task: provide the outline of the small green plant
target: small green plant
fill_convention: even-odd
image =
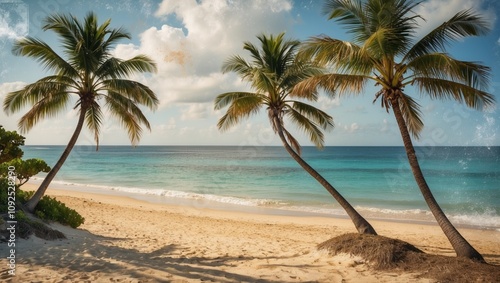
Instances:
[[[54,198],[48,196],[44,196],[37,205],[35,209],[35,215],[44,220],[49,220],[58,222],[64,225],[67,225],[73,228],[76,228],[83,224],[85,220],[79,213],[72,209],[67,207],[65,204],[59,201]]]
[[[35,209],[34,214],[42,220],[55,221],[61,224],[76,228],[83,224],[85,220],[77,211],[68,207],[63,203],[49,196],[44,196]],[[16,199],[17,207],[26,202],[33,195],[34,191],[24,191],[18,188],[16,191]],[[1,197],[0,202],[0,212],[7,212],[7,203],[1,200],[6,200],[6,197]],[[25,214],[22,211],[18,210],[16,214],[16,219],[20,221],[20,218],[26,218]],[[6,196],[6,191],[0,184],[0,196]],[[1,178],[0,183],[2,183]]]

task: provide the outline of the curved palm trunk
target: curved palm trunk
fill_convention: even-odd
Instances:
[[[69,142],[61,156],[57,162],[45,178],[33,196],[28,200],[24,206],[25,209],[30,212],[34,212],[35,208],[41,199],[44,195],[49,185],[60,169],[72,150],[79,136],[83,126],[85,118],[85,109],[81,108],[78,122],[75,130]]]
[[[399,103],[396,99],[392,101],[392,106],[395,117],[400,130],[409,162],[411,168],[415,179],[422,194],[428,206],[442,230],[450,242],[456,252],[457,256],[464,257],[484,262],[482,255],[470,245],[466,239],[462,236],[449,220],[438,204],[426,182],[418,162],[414,147],[403,116],[400,109]]]
[[[277,127],[277,131],[280,138],[286,150],[299,165],[323,186],[335,199],[342,207],[347,213],[350,218],[354,224],[359,234],[366,234],[377,235],[375,230],[350,204],[337,190],[314,169],[299,156],[291,147],[288,143],[284,135],[282,126],[278,117],[274,117],[274,122]]]

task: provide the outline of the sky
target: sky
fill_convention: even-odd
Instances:
[[[106,1],[66,0],[34,1],[26,0],[0,0],[0,100],[1,104],[7,94],[50,74],[32,59],[13,55],[10,50],[15,40],[27,35],[39,38],[57,50],[60,45],[54,33],[41,31],[41,20],[53,13],[70,13],[81,19],[90,11],[95,11],[100,23],[111,18],[111,28],[125,28],[132,36],[132,40],[122,41],[113,48],[113,55],[124,60],[138,54],[146,54],[158,64],[158,72],[154,74],[141,74],[131,78],[149,86],[160,99],[160,105],[155,112],[143,109],[151,124],[151,132],[144,130],[140,145],[254,145],[258,146],[281,145],[279,139],[271,129],[265,109],[227,131],[221,133],[215,125],[226,109],[214,111],[213,100],[219,94],[232,91],[248,91],[250,86],[234,74],[221,72],[222,63],[232,55],[246,55],[242,47],[245,41],[256,42],[256,35],[285,33],[287,38],[305,40],[312,36],[324,34],[337,39],[350,40],[350,35],[334,21],[328,21],[322,12],[323,0],[137,0]],[[406,92],[416,98],[422,107],[425,127],[415,145],[432,146],[500,146],[500,115],[497,107],[479,111],[470,109],[453,101],[431,100],[410,87]],[[400,146],[402,141],[393,115],[372,102],[377,89],[371,86],[363,93],[355,96],[331,97],[323,93],[315,104],[334,118],[335,128],[325,134],[325,146]],[[492,69],[490,92],[500,101],[500,29],[499,25],[500,3],[496,0],[426,0],[414,10],[426,21],[421,20],[417,36],[422,36],[461,10],[472,9],[484,16],[491,25],[491,32],[487,35],[454,42],[447,51],[457,59],[481,62]],[[72,104],[55,116],[43,120],[27,133],[23,133],[27,145],[65,145],[74,131],[78,116]],[[126,131],[117,120],[110,118],[104,121],[100,138],[100,145],[130,145]],[[0,109],[0,125],[9,130],[17,130],[17,121],[29,108],[8,116]],[[84,129],[77,144],[82,145],[95,145],[93,135]],[[297,129],[290,128],[303,146],[311,145],[307,137]]]

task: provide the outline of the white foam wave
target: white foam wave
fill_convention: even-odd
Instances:
[[[478,213],[466,215],[465,214],[451,215],[449,220],[456,224],[469,225],[476,226],[484,228],[491,228],[500,231],[500,216],[494,214],[490,212],[483,213]]]
[[[413,215],[430,216],[433,214],[429,211],[421,209],[411,209],[401,210],[382,208],[362,207],[356,207],[357,210],[362,211],[376,213],[391,215],[402,215],[400,214],[407,215]]]
[[[191,200],[216,202],[219,203],[246,206],[263,206],[282,205],[286,205],[286,203],[281,201],[270,199],[262,199],[244,198],[228,196],[224,196],[211,194],[204,194],[191,192],[159,189],[148,189],[133,187],[112,186],[100,185],[93,185],[76,183],[61,181],[53,181],[53,183],[67,187],[76,189],[81,188],[87,188],[120,192],[125,193],[145,195],[173,198],[179,198]],[[36,181],[42,181],[44,178],[32,178]]]
[[[224,196],[209,194],[203,194],[191,192],[179,191],[172,190],[152,189],[145,189],[125,187],[114,187],[110,189],[112,190],[129,193],[139,194],[154,195],[165,197],[174,198],[180,198],[193,200],[197,200],[210,201],[219,203],[228,204],[247,206],[260,206],[272,204],[284,204],[281,202],[269,199],[251,199],[228,196]]]
[[[265,207],[290,211],[311,213],[332,216],[347,216],[346,212],[342,208],[328,207],[308,206],[292,205],[281,200],[268,199],[246,198],[230,196],[225,196],[172,190],[156,189],[149,189],[130,187],[95,185],[82,184],[63,181],[52,182],[70,189],[90,191],[113,191],[132,194],[155,196],[170,198],[177,198],[189,200],[210,202],[233,205],[257,207]],[[400,220],[435,222],[431,212],[423,209],[409,209],[403,210],[383,208],[365,207],[357,206],[356,208],[364,217],[371,218],[376,218]],[[493,210],[482,213],[447,215],[454,224],[471,226],[481,228],[494,229],[500,232],[500,216]],[[29,182],[39,183],[44,179],[35,177]]]

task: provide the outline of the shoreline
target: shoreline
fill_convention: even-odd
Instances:
[[[51,187],[46,194],[56,198],[85,217],[85,223],[76,230],[56,224],[52,226],[66,234],[66,240],[46,241],[34,237],[18,241],[16,248],[19,256],[16,277],[7,282],[68,282],[200,282],[204,281],[223,282],[380,282],[386,283],[407,282],[431,283],[435,281],[404,271],[378,271],[372,269],[358,258],[345,255],[331,256],[316,249],[317,245],[333,237],[356,231],[350,219],[327,217],[257,214],[239,211],[225,211],[199,207],[153,203],[124,196],[64,190]],[[371,223],[380,235],[405,241],[428,253],[455,257],[453,249],[438,226],[373,220]],[[484,255],[487,262],[494,265],[500,265],[500,232],[471,229],[459,229],[463,236],[480,252]],[[0,245],[2,255],[7,245]],[[0,258],[0,264],[6,263],[6,258]]]
[[[341,219],[350,220],[344,210],[336,209],[340,212],[332,213],[317,212],[291,209],[285,207],[255,206],[223,202],[207,199],[194,199],[179,197],[147,194],[110,189],[103,189],[98,185],[74,184],[76,185],[59,184],[55,183],[49,187],[48,191],[87,192],[98,195],[127,197],[132,199],[149,203],[170,206],[181,206],[206,209],[224,212],[239,212],[260,215],[275,215],[282,216],[311,217]],[[364,209],[355,207],[367,220],[397,223],[405,223],[422,225],[439,226],[429,211],[420,211],[424,216],[421,215],[419,220],[414,214],[405,215],[399,214],[392,214],[393,217],[387,217],[390,213],[373,212],[368,209]],[[500,232],[500,226],[493,226],[475,225],[464,223],[453,223],[456,228],[465,229],[493,231]],[[41,181],[37,180],[35,181],[31,180],[22,186],[24,190],[36,190],[38,185]]]

